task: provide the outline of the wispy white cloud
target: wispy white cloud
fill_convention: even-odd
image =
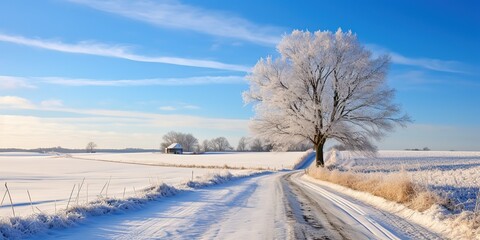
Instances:
[[[457,73],[466,73],[465,68],[462,63],[455,61],[446,61],[437,59],[423,58],[412,58],[406,57],[400,54],[392,52],[390,54],[392,61],[397,64],[407,65],[414,66],[422,67],[423,68],[437,71]]]
[[[166,111],[173,111],[185,109],[188,110],[195,110],[202,109],[199,106],[190,104],[180,103],[175,106],[169,106],[171,105],[166,106],[162,106],[158,108],[159,110]]]
[[[144,62],[161,63],[185,66],[207,68],[246,72],[250,71],[250,67],[240,65],[228,64],[216,61],[175,57],[161,56],[145,56],[132,53],[128,47],[124,45],[112,45],[91,41],[84,41],[71,44],[62,42],[57,40],[33,39],[21,36],[9,35],[0,33],[0,41],[33,47],[62,52],[82,54],[110,57],[131,60],[131,61]]]
[[[241,76],[199,76],[201,77],[177,78],[164,78],[142,79],[113,80],[84,79],[67,78],[55,77],[38,77],[39,81],[51,84],[63,85],[68,86],[116,86],[120,87],[125,86],[151,86],[155,85],[162,86],[196,85],[213,84],[227,84],[246,83],[245,77]]]
[[[0,96],[0,108],[17,109],[31,109],[35,108],[34,104],[28,100],[27,99],[15,96]]]
[[[464,75],[452,74],[439,73],[435,73],[430,71],[422,70],[409,70],[407,71],[403,70],[401,71],[393,71],[389,76],[389,80],[391,80],[395,88],[400,90],[417,91],[428,91],[426,92],[436,91],[438,86],[441,86],[441,88],[450,87],[455,87],[476,88],[480,87],[480,83],[474,80],[470,79]]]
[[[383,47],[373,44],[367,44],[366,46],[372,51],[374,55],[378,55],[389,54],[393,63],[402,65],[413,66],[436,71],[455,73],[468,73],[467,67],[463,63],[456,61],[450,61],[437,59],[427,58],[413,58],[402,55],[402,54],[391,51]]]
[[[134,111],[129,111],[102,109],[81,109],[65,107],[61,101],[55,100],[63,105],[58,106],[35,104],[27,99],[15,96],[4,96],[0,98],[0,109],[28,109],[47,112],[51,112],[70,113],[92,117],[106,117],[120,120],[130,120],[135,119],[144,121],[159,127],[168,128],[195,128],[225,130],[246,131],[248,120],[244,119],[236,119],[214,118],[200,117],[191,115],[173,114],[162,114]]]
[[[28,82],[28,79],[20,77],[6,76],[0,76],[0,89],[9,89],[28,88],[35,88],[35,86]]]
[[[160,114],[136,111],[123,111],[104,109],[84,109],[70,108],[66,106],[60,106],[61,100],[48,100],[36,103],[24,98],[16,96],[1,96],[0,101],[0,109],[18,109],[23,111],[22,115],[13,115],[3,114],[0,118],[1,123],[0,145],[4,147],[16,147],[29,148],[59,146],[74,148],[81,148],[89,141],[93,140],[102,148],[123,148],[128,147],[151,148],[157,148],[159,143],[159,136],[171,130],[190,132],[201,138],[208,138],[221,135],[236,139],[247,133],[248,120],[242,119],[209,118],[190,115],[172,114]],[[48,117],[54,112],[56,117]]]
[[[138,119],[111,117],[97,117],[93,116],[83,117],[49,117],[21,115],[2,115],[0,118],[1,122],[0,145],[5,148],[11,147],[30,148],[60,146],[70,148],[83,148],[88,142],[93,141],[101,148],[146,148],[157,149],[161,141],[161,136],[171,130],[189,132],[201,139],[209,139],[218,136],[226,136],[231,141],[236,141],[242,136],[246,134],[246,130],[228,129],[206,129],[200,126],[195,127],[167,126],[166,127],[159,122],[148,119]],[[236,121],[235,124],[241,124]]]
[[[40,106],[42,106],[44,108],[54,108],[63,107],[63,102],[61,100],[55,99],[51,99],[49,100],[45,100],[40,102]]]
[[[406,149],[427,147],[433,150],[455,150],[480,151],[480,126],[476,125],[471,126],[461,125],[446,125],[413,123],[406,128],[392,133],[380,142],[378,144],[379,149],[389,150],[393,150],[397,149],[401,150]]]
[[[153,126],[143,131],[136,126],[145,126],[146,122],[136,122],[107,118],[68,118],[46,117],[18,115],[1,115],[2,128],[0,142],[1,147],[10,147],[31,148],[60,146],[70,148],[83,148],[87,142],[94,140],[101,148],[124,148],[128,147],[147,148],[157,148],[159,143],[158,136],[163,133]]]
[[[430,76],[424,71],[416,70],[412,70],[414,71],[402,71],[398,73],[392,73],[390,77],[390,79],[399,83],[405,84],[408,85],[413,85],[417,87],[421,85],[441,84],[445,83],[444,81],[439,79],[438,77],[434,77]]]
[[[175,107],[171,106],[163,106],[159,107],[159,110],[166,111],[173,111],[177,110]]]
[[[134,1],[116,0],[97,1],[91,0],[70,0],[73,2],[85,5],[95,9],[115,14],[161,27],[168,28],[190,30],[206,34],[223,37],[239,39],[265,45],[275,45],[280,41],[282,30],[276,27],[258,25],[240,17],[235,17],[232,13],[209,10],[189,5],[183,4],[177,1],[160,1],[138,0]]]
[[[201,109],[199,106],[193,105],[184,105],[183,108],[192,110],[196,110]]]

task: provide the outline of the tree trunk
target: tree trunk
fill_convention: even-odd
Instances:
[[[324,143],[318,143],[320,144],[315,144],[316,158],[316,167],[324,167],[323,151]]]

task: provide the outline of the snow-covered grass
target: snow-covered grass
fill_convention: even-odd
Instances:
[[[54,228],[64,228],[72,225],[84,219],[89,216],[95,216],[141,208],[146,202],[174,195],[180,192],[189,190],[223,183],[232,180],[244,177],[262,174],[266,172],[251,172],[238,175],[234,175],[227,171],[222,173],[210,174],[194,180],[190,180],[184,183],[174,186],[163,183],[159,184],[154,184],[138,191],[135,196],[125,198],[107,197],[100,197],[87,203],[75,204],[69,208],[63,209],[53,214],[48,214],[41,212],[30,215],[26,217],[14,217],[0,218],[0,239],[19,239]]]
[[[463,214],[456,218],[449,217],[445,215],[445,209],[438,205],[434,205],[426,211],[422,212],[411,209],[402,204],[387,200],[381,197],[375,196],[369,193],[355,190],[325,181],[319,181],[309,176],[304,176],[305,179],[327,187],[371,205],[380,210],[394,214],[433,231],[446,238],[453,239],[464,239],[468,240],[479,239],[479,232],[468,219],[469,215]]]
[[[301,160],[305,152],[230,152],[214,153],[192,154],[184,154],[180,155],[158,153],[133,153],[111,154],[102,153],[92,154],[74,154],[70,156],[77,158],[128,163],[163,166],[182,167],[206,168],[248,169],[261,170],[269,170],[292,169],[297,162]]]
[[[0,153],[0,181],[7,184],[13,204],[13,211],[5,186],[0,187],[0,238],[19,238],[48,229],[69,226],[88,216],[97,215],[137,208],[149,200],[178,193],[180,191],[217,184],[240,177],[253,175],[260,173],[251,169],[270,169],[275,170],[291,168],[306,157],[309,153],[301,152],[290,152],[286,153],[210,153],[198,155],[169,155],[156,153],[96,154],[81,154],[65,155],[52,153],[48,154],[26,153]],[[188,168],[184,166],[196,166],[200,168]],[[182,167],[166,167],[161,165],[178,166]]]
[[[0,154],[0,200],[2,204],[0,208],[0,217],[14,216],[4,183],[6,182],[10,191],[16,216],[25,216],[42,212],[50,214],[65,208],[72,192],[70,204],[83,203],[96,199],[99,195],[119,198],[135,196],[135,192],[152,184],[165,183],[169,185],[177,185],[210,174],[221,173],[223,169],[187,168],[179,168],[152,166],[83,160],[52,155],[28,154],[5,154]],[[247,173],[251,170],[229,170],[234,175]],[[30,201],[27,190],[30,194],[32,203]],[[122,153],[115,156],[121,157]]]
[[[413,189],[418,188],[427,190],[425,195],[419,201],[413,200],[405,204],[411,206],[431,206],[424,213],[445,223],[450,229],[449,233],[459,234],[459,229],[466,230],[465,237],[471,236],[469,230],[473,235],[480,236],[480,215],[473,212],[480,187],[480,152],[417,151],[379,151],[377,158],[365,157],[346,151],[334,152],[327,154],[326,166],[336,168],[335,172],[328,172],[323,180],[330,180],[330,174],[335,179],[345,179],[331,182],[343,182],[345,186],[365,192],[375,193],[375,189],[384,185],[389,185],[388,182],[409,183],[403,186],[413,185]],[[359,181],[366,179],[366,188],[358,188],[352,187],[352,181]],[[402,196],[405,191],[399,190],[404,188],[394,188],[396,195]],[[435,204],[424,205],[426,200],[434,200]],[[413,207],[413,209],[426,210],[421,207]],[[423,194],[417,194],[410,195],[414,198]],[[372,179],[388,179],[380,182]]]
[[[404,170],[414,183],[426,186],[433,191],[443,197],[451,200],[454,205],[455,210],[459,211],[466,210],[473,211],[475,206],[476,196],[480,187],[480,152],[429,151],[379,151],[377,158],[364,157],[353,154],[351,152],[341,151],[328,158],[327,165],[336,165],[341,170],[346,170],[373,175],[378,173],[383,174],[396,173]]]
[[[308,169],[308,175],[320,180],[331,182],[337,184],[356,190],[370,193],[376,196],[382,197],[388,200],[404,204],[409,207],[416,210],[423,211],[430,208],[434,204],[442,202],[441,198],[421,185],[413,183],[404,172],[389,174],[385,174],[367,175],[350,171],[346,172],[335,170],[330,170],[321,168],[312,167]]]
[[[86,217],[105,214],[139,208],[145,203],[162,197],[174,195],[179,192],[221,183],[238,178],[255,175],[263,173],[258,171],[237,171],[229,172],[225,170],[213,172],[207,169],[193,169],[202,173],[191,176],[191,169],[183,168],[171,168],[126,164],[99,162],[59,157],[31,155],[19,157],[6,154],[0,157],[0,167],[3,180],[8,181],[16,212],[16,217],[11,216],[10,205],[4,203],[0,217],[0,239],[15,239],[22,238],[53,228],[62,228],[72,225]],[[33,196],[50,200],[30,202],[21,201],[19,185],[39,194]],[[137,188],[132,187],[133,191],[126,192],[126,187],[119,188],[119,186],[128,183],[137,183]],[[179,178],[164,178],[170,174],[184,174],[188,170],[188,177],[183,176]],[[57,192],[65,198],[55,201],[52,191]],[[141,174],[145,177],[140,179],[142,183],[148,178],[148,182],[142,185],[135,181]],[[164,174],[154,179],[149,177],[149,173]],[[123,177],[128,177],[127,181],[120,184],[116,183]],[[72,190],[71,184],[79,180],[77,187]],[[89,182],[90,190],[88,196],[85,189]],[[82,173],[86,180],[78,178],[78,173]],[[45,170],[49,170],[48,174],[40,176]],[[53,201],[55,210],[50,209]],[[25,186],[17,183],[23,181]],[[92,187],[99,185],[101,189]],[[109,175],[114,177],[104,177]],[[31,207],[35,207],[32,211]]]

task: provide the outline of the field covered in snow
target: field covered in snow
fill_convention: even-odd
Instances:
[[[135,196],[141,190],[152,185],[163,183],[174,186],[184,183],[192,179],[192,172],[194,180],[207,177],[217,173],[226,173],[225,169],[194,168],[155,166],[86,160],[69,157],[62,155],[55,155],[28,153],[0,153],[0,197],[3,201],[0,207],[0,217],[9,217],[13,214],[4,183],[8,185],[11,195],[16,216],[25,216],[40,212],[51,213],[66,208],[71,194],[70,206],[95,200],[99,197],[113,197],[121,199]],[[260,153],[261,157],[255,157],[256,154],[233,154],[185,155],[190,162],[198,166],[205,166],[215,164],[222,166],[227,163],[240,167],[244,166],[242,162],[243,157],[250,156],[247,160],[243,161],[247,167],[256,166],[253,162],[263,158],[266,165],[267,160],[273,162],[271,166],[280,168],[282,164],[292,165],[294,161],[287,162],[286,158],[291,157],[295,160],[295,156],[301,156],[303,153],[286,154],[287,156],[270,153]],[[156,158],[164,156],[162,154],[144,153],[142,154],[91,154],[99,158],[113,161],[128,162],[154,162]],[[233,175],[248,174],[251,170],[228,169]],[[276,156],[283,156],[282,160],[275,164]],[[219,156],[228,156],[223,162],[219,161]],[[171,162],[178,160],[178,156],[173,156]],[[210,155],[214,161],[208,161]],[[28,194],[27,189],[31,197],[31,204]],[[78,154],[86,158],[86,155]],[[79,186],[82,186],[79,193]]]
[[[273,169],[290,168],[306,157],[311,156],[312,152],[296,152],[294,153],[231,153],[192,155],[168,155],[156,153],[118,154],[47,154],[25,153],[0,153],[0,181],[8,185],[9,195],[6,186],[0,186],[2,201],[0,207],[0,239],[19,239],[40,233],[52,228],[63,228],[74,224],[89,216],[93,216],[139,208],[148,202],[167,196],[249,176],[269,174],[255,169]],[[10,199],[10,195],[13,202],[13,209]],[[195,166],[195,168],[184,166]]]
[[[328,159],[327,165],[338,165],[340,169],[347,170],[369,174],[387,174],[402,171],[406,171],[413,181],[426,186],[443,197],[453,200],[455,211],[458,212],[466,210],[473,211],[475,207],[476,197],[480,187],[480,152],[435,151],[379,151],[376,158],[364,157],[359,156],[347,151],[337,152],[335,157]]]
[[[306,152],[225,152],[223,153],[186,154],[179,155],[158,153],[135,153],[107,154],[103,153],[91,154],[73,154],[72,157],[77,158],[119,162],[151,165],[170,166],[202,167],[231,168],[262,169],[274,170],[285,169],[292,169],[296,163]]]

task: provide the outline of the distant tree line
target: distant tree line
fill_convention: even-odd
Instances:
[[[206,152],[213,151],[217,152],[230,151],[235,150],[231,146],[228,140],[224,137],[220,137],[214,138],[210,140],[203,140],[200,145],[199,140],[190,133],[185,133],[170,131],[162,137],[163,141],[161,145],[162,150],[166,148],[170,145],[174,143],[178,143],[182,145],[184,152]]]
[[[43,153],[47,153],[51,152],[60,153],[79,153],[84,152],[87,150],[85,149],[77,149],[65,148],[58,146],[59,147],[39,148],[30,149],[16,148],[2,148],[1,147],[0,152],[22,152]],[[123,149],[95,149],[95,152],[121,153],[140,152],[151,152],[156,151],[156,149],[152,149],[132,148],[125,148]]]
[[[206,152],[216,152],[233,151],[234,149],[230,144],[228,140],[224,137],[219,137],[209,140],[203,140],[201,145],[200,147],[201,151]]]
[[[163,141],[161,144],[161,148],[162,150],[166,148],[170,145],[174,143],[178,143],[182,145],[184,151],[188,152],[192,152],[197,151],[198,147],[198,139],[193,136],[193,135],[189,133],[185,134],[180,132],[171,131],[169,132],[163,136]]]
[[[243,152],[244,151],[260,152],[281,151],[304,151],[313,148],[313,144],[308,142],[304,142],[292,145],[286,145],[288,146],[276,144],[270,141],[257,138],[252,138],[242,137],[239,141],[237,148],[237,151]]]
[[[170,131],[162,137],[161,149],[162,151],[170,145],[174,143],[178,143],[181,144],[185,152],[216,152],[235,151],[244,152],[248,151],[257,152],[282,151],[304,151],[313,147],[312,143],[304,142],[294,145],[286,146],[281,146],[268,141],[257,138],[250,138],[244,137],[240,138],[236,149],[232,147],[227,138],[222,136],[210,139],[206,139],[200,142],[199,140],[190,133],[185,133],[173,131]]]
[[[417,148],[409,149],[408,148],[404,150],[409,151],[429,151],[431,150],[427,147],[425,147],[422,149]]]

